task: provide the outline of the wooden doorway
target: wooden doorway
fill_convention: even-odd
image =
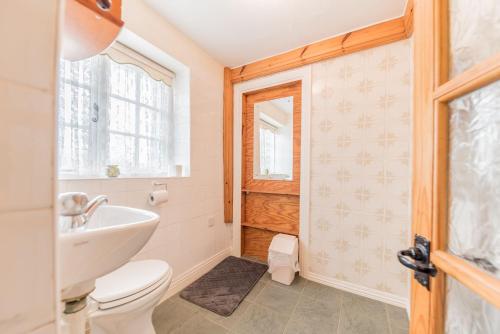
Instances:
[[[263,261],[267,261],[268,249],[273,236],[282,233],[299,236],[301,135],[301,81],[293,82],[243,94],[242,145],[241,227],[241,255],[249,257],[253,257]]]
[[[415,0],[414,13],[415,77],[414,143],[413,210],[412,232],[430,241],[430,263],[426,264],[422,257],[422,251],[414,248],[399,254],[408,265],[419,266],[418,271],[429,271],[427,287],[412,278],[410,333],[500,333],[500,203],[499,189],[500,171],[500,86],[500,31],[494,27],[500,14],[500,7],[496,1],[428,0]]]

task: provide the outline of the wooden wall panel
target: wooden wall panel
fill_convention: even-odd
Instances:
[[[299,196],[291,195],[281,195],[258,193],[250,193],[246,195],[244,220],[242,221],[242,225],[283,233],[290,234],[298,236],[299,230]]]
[[[269,231],[250,227],[242,227],[242,255],[246,257],[252,257],[267,262],[268,250],[272,239],[278,232]]]

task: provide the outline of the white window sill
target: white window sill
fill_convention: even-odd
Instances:
[[[70,175],[59,175],[57,179],[60,181],[75,180],[115,180],[138,179],[184,179],[189,178],[189,175],[185,176],[177,176],[155,175],[125,175],[116,177],[100,176],[92,176]]]

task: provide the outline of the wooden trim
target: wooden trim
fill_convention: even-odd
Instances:
[[[410,17],[401,17],[328,39],[310,44],[306,46],[258,61],[232,69],[232,82],[236,83],[279,72],[302,66],[327,59],[375,47],[408,38],[409,34],[406,29],[413,27],[413,10],[409,10]]]
[[[448,108],[446,104],[435,101],[434,105],[436,133],[435,138],[435,150],[434,163],[435,177],[433,191],[433,199],[434,203],[432,229],[431,252],[447,249],[448,237],[448,159],[448,136],[449,118]],[[431,333],[444,333],[445,323],[446,279],[446,272],[439,271],[437,276],[431,280],[431,311],[430,323]]]
[[[448,101],[466,94],[489,84],[497,80],[500,80],[500,53],[492,56],[485,61],[472,67],[469,69],[453,78],[449,81],[439,86],[434,93],[434,98],[442,102]]]
[[[449,47],[449,0],[434,0],[435,12],[434,21],[435,19],[435,33],[434,33],[436,45],[435,46],[435,57],[436,61],[435,72],[435,81],[438,86],[448,81],[449,77],[449,58],[450,60]]]
[[[408,0],[404,16],[403,15],[404,21],[405,33],[407,38],[411,37],[413,33],[413,17],[414,1],[412,0]]]
[[[435,86],[434,79],[434,46],[434,5],[432,0],[416,0],[414,4],[414,97],[413,120],[413,153],[412,204],[412,235],[418,234],[431,239],[432,235],[431,224],[433,217],[433,173],[434,139],[433,91]],[[411,279],[411,305],[410,334],[430,333],[431,297],[429,290],[417,283],[416,279]]]
[[[224,70],[224,80],[223,103],[223,157],[224,179],[224,219],[225,223],[232,223],[233,219],[233,86],[231,82],[231,71],[227,66]]]
[[[245,93],[243,103],[243,129],[244,133],[243,140],[243,153],[242,157],[243,161],[242,172],[242,188],[248,191],[280,193],[283,194],[300,194],[300,184],[301,116],[301,106],[302,102],[301,91],[302,86],[300,81],[293,82],[267,88],[260,91]],[[279,180],[262,180],[254,178],[253,164],[254,158],[254,104],[260,102],[288,96],[293,96],[293,164],[292,179],[287,181]]]
[[[465,286],[499,309],[500,307],[500,280],[476,267],[465,260],[443,251],[436,251],[431,254],[431,259],[432,263]]]
[[[300,192],[280,191],[282,190],[266,189],[262,190],[248,189],[242,188],[241,190],[242,192],[247,194],[250,193],[255,193],[272,194],[279,195],[279,194],[283,195],[287,195],[300,196]]]

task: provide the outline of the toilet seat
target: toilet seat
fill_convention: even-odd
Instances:
[[[129,262],[115,271],[108,274],[96,280],[96,290],[89,296],[97,303],[100,310],[105,310],[126,304],[143,297],[151,293],[171,279],[172,273],[170,266],[165,262],[158,260],[145,260],[139,261]]]

